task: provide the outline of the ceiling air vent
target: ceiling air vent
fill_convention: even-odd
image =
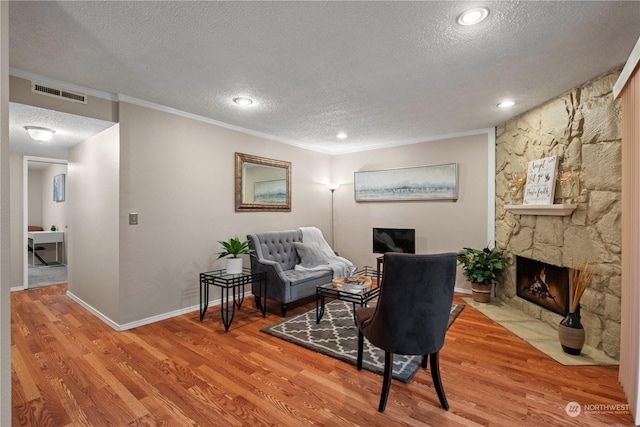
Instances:
[[[43,85],[31,82],[31,88],[32,92],[45,95],[67,100],[72,102],[76,102],[86,104],[87,102],[87,95],[70,91]]]

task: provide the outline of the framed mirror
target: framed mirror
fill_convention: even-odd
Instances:
[[[290,162],[271,159],[240,153],[235,153],[235,211],[291,211],[291,191],[290,180],[291,166]]]

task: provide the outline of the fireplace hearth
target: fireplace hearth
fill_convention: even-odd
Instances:
[[[516,264],[517,296],[547,309],[564,316],[568,313],[569,305],[569,272],[567,267],[561,267],[517,255]]]

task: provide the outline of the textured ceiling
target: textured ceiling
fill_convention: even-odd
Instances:
[[[597,1],[395,2],[10,2],[10,65],[12,69],[114,94],[124,95],[203,117],[273,139],[327,153],[339,153],[418,142],[492,127],[625,62],[640,35],[640,2]],[[457,26],[456,17],[463,11],[478,4],[489,7],[489,18],[475,27]],[[257,101],[250,108],[240,108],[230,101],[241,94]],[[495,105],[506,97],[517,101],[514,108],[500,111]],[[349,134],[344,141],[335,137],[340,131]]]
[[[68,159],[68,149],[114,125],[114,123],[30,106],[10,102],[10,131],[9,135],[10,145],[10,151],[54,158]],[[24,126],[37,126],[56,130],[52,141],[40,143],[32,139],[25,130]]]

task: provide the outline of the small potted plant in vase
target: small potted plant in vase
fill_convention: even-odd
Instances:
[[[474,301],[486,303],[490,301],[491,289],[494,282],[502,273],[506,266],[505,260],[502,252],[495,247],[491,249],[487,248],[479,249],[465,248],[457,253],[457,260],[459,264],[463,265],[463,273],[467,279],[472,285],[472,294]]]
[[[218,241],[222,245],[223,251],[218,253],[218,259],[232,255],[226,261],[226,270],[227,274],[238,274],[242,273],[242,269],[243,259],[238,256],[242,254],[251,255],[254,251],[249,248],[249,240],[242,241],[237,237],[233,237],[226,241]]]

